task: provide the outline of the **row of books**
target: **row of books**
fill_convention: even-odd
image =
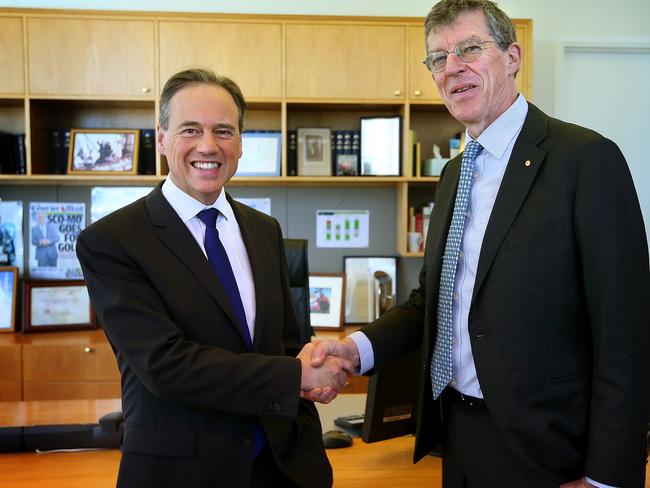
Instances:
[[[71,130],[68,128],[50,128],[48,131],[48,156],[51,174],[67,174],[70,146],[70,138]],[[155,129],[140,129],[140,134],[138,164],[138,174],[143,175],[154,175],[156,171],[155,166]]]
[[[330,134],[331,165],[332,163],[331,174],[338,176],[354,176],[359,175],[360,147],[360,130],[332,130]],[[298,168],[298,143],[297,130],[287,130],[287,172],[288,176],[300,176]]]
[[[0,173],[5,174],[26,174],[25,134],[15,134],[3,131],[0,131]]]

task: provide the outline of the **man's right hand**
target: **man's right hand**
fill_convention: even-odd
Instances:
[[[319,359],[316,366],[314,366],[313,355],[315,348],[315,343],[309,343],[304,346],[298,356],[302,363],[301,386],[301,397],[313,401],[317,401],[323,403],[328,403],[334,399],[339,391],[346,385],[348,376],[353,374],[354,368],[351,362],[345,358],[333,356],[326,356],[321,358],[321,353],[319,353]]]

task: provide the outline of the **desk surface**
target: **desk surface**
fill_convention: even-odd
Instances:
[[[335,488],[391,488],[398,486],[402,488],[440,487],[441,459],[428,457],[415,465],[411,464],[414,438],[409,436],[366,445],[357,437],[350,448],[328,450],[328,456],[334,467]],[[94,451],[48,453],[44,454],[28,453],[0,454],[0,467],[2,485],[14,488],[58,488],[62,486],[69,488],[113,488],[115,484],[120,457],[120,450],[98,450]],[[121,408],[120,400],[63,400],[59,401],[0,402],[0,426],[16,426],[75,423],[95,423],[100,416]],[[333,427],[333,420],[336,416],[354,413],[365,406],[365,395],[341,395],[338,399],[326,406],[318,405],[325,431]]]

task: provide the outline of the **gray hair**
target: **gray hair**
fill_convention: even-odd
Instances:
[[[431,31],[444,26],[448,26],[454,23],[459,15],[467,11],[476,10],[482,11],[485,15],[488,28],[492,37],[498,44],[501,50],[505,51],[512,43],[516,42],[516,31],[513,23],[509,17],[498,7],[496,3],[489,0],[443,0],[433,6],[425,20],[425,41]]]
[[[232,79],[224,76],[218,76],[211,70],[200,68],[191,68],[179,72],[170,77],[165,84],[160,97],[160,103],[159,124],[162,129],[167,130],[169,123],[169,108],[172,97],[179,91],[189,85],[194,84],[205,84],[223,88],[231,95],[238,109],[239,113],[238,128],[241,133],[243,130],[245,113],[247,106],[240,88]]]

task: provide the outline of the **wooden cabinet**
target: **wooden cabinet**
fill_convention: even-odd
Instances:
[[[408,27],[409,43],[409,55],[408,59],[409,77],[409,87],[408,98],[413,102],[442,103],[442,99],[436,86],[431,74],[427,69],[422,62],[426,55],[424,39],[424,28],[421,24],[416,26],[412,25]]]
[[[25,90],[24,77],[24,59],[23,26],[22,19],[14,17],[0,17],[0,67],[0,95],[23,95]]]
[[[286,31],[286,94],[288,98],[302,99],[306,98],[323,99],[403,100],[405,85],[405,25],[328,24],[312,23],[287,24]]]
[[[275,23],[179,22],[161,21],[159,28],[160,70],[160,89],[169,76],[183,68],[198,65],[212,68],[217,74],[229,76],[237,82],[247,99],[280,99],[282,92],[281,78],[282,72],[282,24]]]
[[[46,400],[93,398],[116,398],[120,396],[120,377],[115,358],[110,346],[101,330],[96,331],[70,332],[23,335],[23,400]]]
[[[157,156],[155,175],[58,175],[52,168],[48,134],[52,128],[153,128],[159,108],[156,99],[164,82],[173,72],[188,66],[205,66],[232,77],[239,84],[250,103],[245,125],[248,129],[280,131],[285,142],[289,131],[302,127],[328,127],[333,130],[358,130],[361,116],[401,115],[402,119],[403,164],[401,176],[375,178],[287,176],[287,148],[283,145],[280,177],[235,177],[230,185],[289,186],[393,186],[397,193],[397,252],[405,256],[422,256],[406,250],[408,208],[433,199],[437,177],[421,178],[412,173],[410,131],[415,131],[421,146],[421,160],[433,157],[433,144],[440,146],[443,158],[449,154],[448,140],[464,128],[448,114],[431,76],[421,62],[425,55],[422,19],[198,14],[179,14],[63,11],[62,10],[0,9],[0,61],[10,68],[0,71],[0,130],[26,134],[27,175],[0,174],[0,184],[155,184],[169,172],[165,159]],[[516,79],[518,90],[531,99],[532,21],[514,20],[523,53],[521,67]],[[22,81],[27,71],[29,83]]]
[[[28,17],[27,22],[27,40],[29,52],[29,89],[32,96],[63,95],[73,97],[137,97],[154,98],[155,74],[154,66],[155,52],[154,22],[145,20],[117,19]]]
[[[0,335],[0,401],[19,400],[22,398],[22,351],[20,343],[16,341],[16,334],[11,333]]]

